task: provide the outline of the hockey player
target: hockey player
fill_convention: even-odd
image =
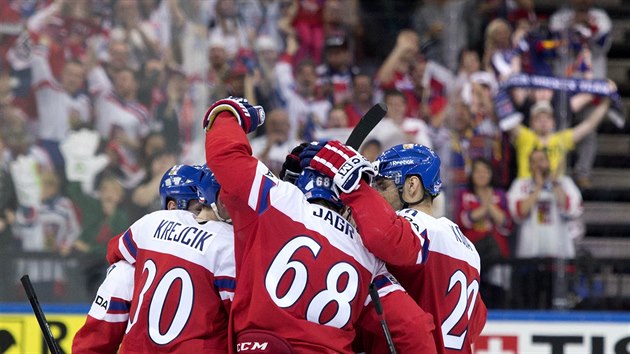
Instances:
[[[432,201],[440,193],[441,183],[439,172],[440,168],[440,159],[432,150],[424,146],[415,144],[396,145],[382,153],[375,163],[378,174],[374,182],[375,187],[400,215],[409,221],[418,231],[431,239],[429,246],[431,255],[425,265],[406,267],[388,266],[391,272],[422,308],[433,315],[436,328],[434,334],[436,346],[439,353],[472,353],[472,345],[484,327],[487,315],[487,309],[479,294],[480,272],[480,257],[472,243],[464,236],[457,225],[445,217],[437,219],[432,216]],[[358,228],[370,227],[370,220],[361,219],[354,213]]]
[[[218,220],[225,220],[227,215],[216,198],[219,186],[211,173],[202,166],[176,165],[165,174],[160,185],[162,208],[176,211],[158,211],[143,217],[110,243],[108,259],[113,264],[93,303],[85,325],[76,335],[73,344],[73,353],[115,353],[122,341],[120,353],[162,352],[202,350],[207,353],[227,353],[227,316],[235,284],[231,226]],[[135,267],[137,262],[143,268]]]
[[[73,353],[115,353],[118,349],[124,335],[128,320],[129,310],[134,288],[134,276],[135,268],[126,261],[122,260],[112,264],[109,268],[105,279],[98,290],[87,317],[86,322],[74,337],[73,346]],[[197,215],[201,212],[202,205],[198,200],[197,190],[201,166],[176,165],[169,169],[162,177],[159,189],[162,210],[187,210]],[[98,332],[98,336],[93,334]],[[116,310],[117,305],[120,309]]]
[[[387,250],[392,240],[383,241],[381,235],[373,232],[373,241],[364,237],[333,208],[309,203],[302,191],[294,185],[277,179],[265,165],[253,158],[246,134],[253,131],[264,122],[264,112],[261,107],[253,107],[244,99],[228,98],[214,102],[203,120],[206,133],[206,161],[222,185],[221,196],[233,220],[235,233],[236,271],[239,277],[239,285],[234,298],[231,317],[235,333],[237,350],[243,351],[245,344],[252,353],[351,353],[351,344],[355,334],[355,326],[368,300],[368,285],[385,271],[384,264],[365,248],[364,244],[370,243],[387,258],[406,264],[424,261],[420,237],[400,237],[397,241],[407,251],[396,254]],[[354,182],[360,180],[363,174],[374,174],[371,165],[366,161],[358,161],[351,172]],[[318,185],[332,187],[333,180],[320,175],[309,182]],[[411,225],[405,221],[411,234]],[[251,350],[255,344],[258,351]]]
[[[398,284],[394,277],[389,273],[384,277],[377,278],[373,282],[378,289],[381,305],[388,319],[390,333],[397,353],[419,353],[428,354],[437,353],[433,339],[433,332],[435,328],[432,316],[420,309],[405,291],[397,286],[390,292],[387,286],[387,292],[381,290],[383,280],[388,279]],[[304,193],[310,202],[321,200],[331,203],[335,206],[342,205],[332,183],[329,178],[309,168],[305,169],[313,182],[306,179],[299,162],[299,155],[309,143],[302,143],[294,148],[286,157],[279,177],[283,180],[296,184]],[[357,352],[363,352],[369,354],[385,353],[391,351],[373,303],[371,301],[363,310],[357,325],[358,334],[353,344],[353,349]],[[340,211],[341,215],[347,215],[347,207],[342,207]]]

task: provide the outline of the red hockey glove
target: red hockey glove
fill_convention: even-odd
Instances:
[[[244,98],[230,96],[230,97],[216,101],[209,109],[206,114],[203,121],[203,128],[207,131],[210,129],[214,121],[219,114],[224,111],[229,111],[234,115],[245,132],[246,134],[254,131],[265,122],[265,114],[264,109],[260,106],[253,106]]]
[[[348,193],[358,188],[361,178],[366,178],[369,184],[375,175],[375,171],[369,161],[352,148],[343,144],[338,141],[323,141],[318,143],[314,142],[307,146],[300,155],[300,163],[303,168],[310,167],[320,172],[333,179],[334,184],[341,192]]]

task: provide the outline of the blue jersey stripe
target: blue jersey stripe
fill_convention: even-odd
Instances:
[[[127,230],[123,236],[123,241],[128,250],[131,255],[135,258],[137,257],[137,249],[132,239],[131,238],[131,230]]]
[[[261,177],[263,178],[261,190],[259,194],[259,198],[257,212],[260,216],[269,206],[269,193],[271,189],[276,184],[272,180],[265,176]]]
[[[221,279],[215,279],[214,282],[215,287],[220,290],[229,290],[234,291],[235,289],[236,283],[235,279],[231,278],[223,278]]]

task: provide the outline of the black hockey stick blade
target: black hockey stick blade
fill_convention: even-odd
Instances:
[[[58,345],[53,336],[49,325],[46,319],[42,309],[37,298],[35,291],[28,275],[21,276],[21,281],[26,293],[33,310],[45,339],[46,342],[49,349],[52,354],[61,354],[61,351]]]
[[[352,131],[346,142],[346,145],[358,150],[361,145],[367,136],[387,113],[387,106],[382,102],[375,105],[365,114]]]

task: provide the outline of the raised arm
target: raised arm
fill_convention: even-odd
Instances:
[[[588,134],[595,130],[601,122],[605,116],[610,106],[611,100],[608,98],[604,98],[591,112],[586,119],[584,119],[581,123],[574,127],[573,139],[574,143],[578,143],[580,141]]]
[[[218,101],[211,106],[204,120],[204,127],[206,131],[205,150],[207,166],[212,170],[221,186],[221,196],[237,226],[254,221],[259,214],[263,212],[268,204],[269,190],[278,183],[277,178],[270,173],[267,167],[252,156],[252,150],[245,134],[253,131],[264,122],[265,114],[261,107],[251,106],[245,99],[227,98]]]

